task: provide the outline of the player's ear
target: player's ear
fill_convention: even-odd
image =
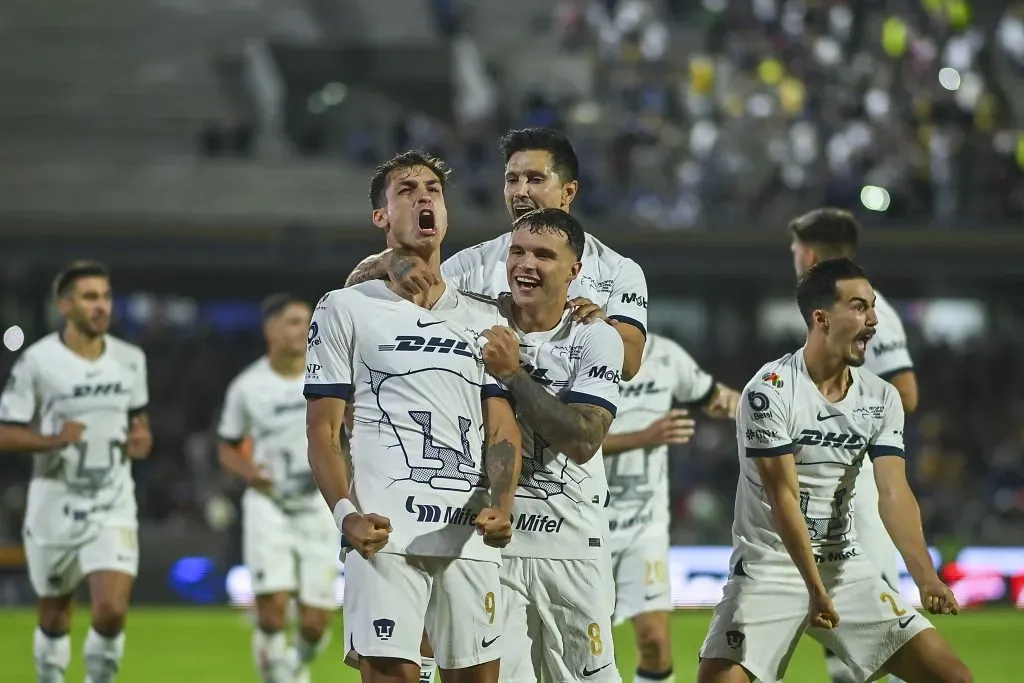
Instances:
[[[386,231],[389,227],[388,215],[384,209],[374,209],[372,213],[372,219],[375,226]]]
[[[561,200],[562,208],[567,210],[576,196],[578,191],[578,183],[577,179],[563,185],[562,190],[562,195]]]
[[[829,330],[829,323],[830,325],[829,315],[827,311],[823,309],[814,310],[813,317],[815,327],[821,328],[826,334]]]
[[[576,261],[573,265],[570,271],[570,275],[569,282],[570,282],[576,279],[581,271],[582,266],[582,262]]]

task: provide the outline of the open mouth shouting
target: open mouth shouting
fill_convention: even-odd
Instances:
[[[437,234],[436,219],[434,212],[432,208],[425,208],[420,210],[417,217],[418,223],[418,227],[422,235],[427,236],[433,236]]]
[[[517,294],[531,294],[541,287],[541,280],[536,276],[524,274],[516,274],[513,278],[513,283]]]
[[[866,351],[869,340],[874,336],[875,332],[873,329],[867,329],[857,336],[854,341],[854,345],[859,353],[864,354]]]
[[[518,200],[513,203],[512,207],[513,213],[516,219],[536,209],[534,205],[524,200]]]

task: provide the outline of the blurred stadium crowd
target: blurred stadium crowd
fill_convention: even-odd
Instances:
[[[778,222],[807,206],[824,204],[881,211],[876,220],[950,229],[1021,222],[1024,211],[1024,3],[949,0],[557,0],[540,16],[526,17],[533,32],[553,32],[563,52],[596,61],[592,89],[580,93],[579,83],[539,72],[521,101],[505,101],[492,115],[511,124],[565,127],[577,143],[585,171],[581,210],[639,217],[664,229],[711,228]],[[452,139],[426,117],[416,113],[397,129],[396,148],[409,140],[462,159],[472,172],[489,152],[481,143],[480,128],[472,125]],[[467,2],[435,0],[439,21],[452,36],[460,33],[459,11],[476,12]],[[480,203],[496,199],[476,189]]]

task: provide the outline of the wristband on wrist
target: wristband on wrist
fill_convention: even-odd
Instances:
[[[357,509],[350,499],[346,498],[341,498],[336,504],[333,509],[333,514],[338,530],[342,531],[343,522],[346,517],[351,514],[359,514]]]

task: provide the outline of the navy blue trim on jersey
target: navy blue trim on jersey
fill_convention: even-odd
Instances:
[[[895,376],[904,372],[913,372],[915,368],[911,365],[909,366],[902,366],[884,373],[879,373],[878,376],[882,379],[888,381]]]
[[[867,452],[869,458],[873,461],[878,457],[895,456],[905,458],[905,453],[903,449],[894,446],[886,445],[870,445]]]
[[[515,409],[515,400],[511,392],[497,385],[491,384],[486,384],[481,387],[481,400],[486,400],[492,398],[501,398],[506,400]]]
[[[227,438],[223,436],[217,436],[221,441],[233,447],[237,447],[241,445],[244,440],[244,436],[236,438]]]
[[[617,407],[609,401],[603,398],[582,392],[571,391],[566,394],[564,401],[568,404],[586,404],[601,407],[609,411],[614,418],[617,412]]]
[[[351,384],[346,384],[336,383],[334,384],[305,384],[303,391],[303,395],[307,398],[334,398],[348,401],[351,397],[353,388]]]
[[[14,420],[0,420],[0,426],[27,428],[30,427],[31,422],[25,421],[25,422]]]
[[[613,315],[607,317],[611,320],[614,320],[626,324],[632,325],[641,331],[645,338],[647,337],[647,332],[646,328],[642,323],[635,319],[624,315]]]
[[[791,443],[768,448],[745,447],[745,452],[747,458],[763,458],[780,457],[786,455],[793,454],[794,450],[793,444]]]
[[[129,420],[130,420],[147,412],[148,405],[143,405],[136,408],[130,408],[128,411],[128,416]]]
[[[717,382],[712,376],[712,379],[710,387],[705,394],[692,403],[691,405],[698,407],[706,406],[714,396],[718,388]]]

